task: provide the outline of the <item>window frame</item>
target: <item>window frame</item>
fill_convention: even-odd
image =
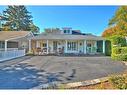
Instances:
[[[66,30],[63,30],[64,34],[70,34],[71,32],[70,31],[72,30],[68,29],[64,29]]]
[[[71,41],[67,42],[67,50],[70,51],[77,51],[78,49],[78,43],[74,41]]]
[[[43,43],[43,47],[46,48],[47,47],[47,43]]]

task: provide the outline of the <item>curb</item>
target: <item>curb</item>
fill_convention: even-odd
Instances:
[[[127,61],[122,61],[124,64],[125,65],[127,66]]]
[[[78,82],[69,83],[65,84],[61,84],[57,82],[50,83],[37,86],[31,89],[69,89],[81,86],[85,86],[97,84],[99,83],[108,81],[109,77],[104,77],[100,78],[91,80],[89,80]]]
[[[101,78],[90,80],[78,82],[69,83],[65,84],[63,84],[64,87],[68,89],[71,88],[73,88],[81,86],[87,86],[97,84],[99,83],[108,81],[109,77],[104,77],[102,78]]]

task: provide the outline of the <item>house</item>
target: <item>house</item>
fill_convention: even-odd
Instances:
[[[14,58],[20,57],[25,55],[25,54],[28,50],[29,46],[29,42],[28,38],[33,37],[33,34],[29,31],[0,31],[0,62],[3,61],[8,60]]]
[[[33,37],[33,34],[31,32],[27,31],[1,31],[0,34],[0,50],[6,50],[4,51],[9,50],[15,50],[22,49],[26,49],[27,52],[28,50],[28,46],[29,48],[28,43],[29,43],[28,40],[29,37]]]
[[[68,53],[66,54],[70,53],[75,54],[73,53],[78,54],[105,54],[105,39],[101,37],[90,34],[81,33],[81,31],[79,30],[74,30],[70,27],[65,27],[61,29],[57,28],[48,28],[44,30],[46,31],[37,36],[32,37],[29,42],[31,42],[30,47],[29,45],[29,50],[32,51],[36,50],[40,49],[38,50],[43,54],[49,54]]]

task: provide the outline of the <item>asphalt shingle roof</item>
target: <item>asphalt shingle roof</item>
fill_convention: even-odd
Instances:
[[[0,41],[3,41],[17,38],[24,37],[30,33],[29,31],[0,31]]]
[[[31,38],[33,39],[37,39],[36,40],[42,39],[46,39],[44,40],[48,39],[51,40],[49,39],[60,40],[67,40],[65,39],[70,40],[103,40],[104,38],[99,36],[89,35],[79,35],[65,34],[49,34],[43,33],[37,36]]]

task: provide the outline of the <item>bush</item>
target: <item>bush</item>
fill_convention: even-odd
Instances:
[[[112,45],[121,46],[122,47],[127,45],[126,42],[126,41],[125,37],[120,36],[116,35],[114,37],[113,35],[110,39],[112,43]]]
[[[112,59],[120,61],[127,61],[127,54],[113,54],[111,55]]]
[[[121,54],[127,53],[127,47],[121,47],[122,49],[121,50]]]
[[[112,52],[112,56],[111,54],[112,59],[122,61],[127,61],[127,47],[113,47]]]
[[[109,79],[109,80],[113,85],[115,88],[122,89],[127,89],[127,76],[119,75],[114,75],[113,77],[112,75]]]
[[[122,47],[113,47],[112,49],[112,53],[115,54],[121,54]]]

